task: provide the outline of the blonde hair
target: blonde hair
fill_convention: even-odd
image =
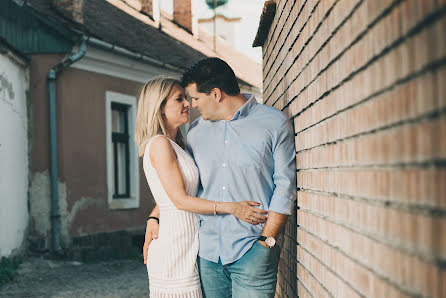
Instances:
[[[138,148],[138,152],[139,156],[143,156],[147,142],[150,138],[156,135],[163,135],[167,136],[166,126],[162,117],[161,110],[165,103],[172,89],[176,85],[181,86],[181,82],[177,79],[159,76],[148,81],[143,87],[140,94],[137,111],[135,135],[135,142]],[[182,147],[184,148],[184,141],[180,130],[179,129],[175,141]]]

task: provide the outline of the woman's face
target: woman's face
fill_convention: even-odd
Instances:
[[[182,87],[178,85],[174,85],[169,95],[168,96],[165,104],[161,111],[164,117],[165,124],[170,127],[178,127],[184,124],[189,122],[189,113],[190,103],[186,99],[185,91]]]

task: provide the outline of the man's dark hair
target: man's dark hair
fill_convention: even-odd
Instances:
[[[186,87],[190,84],[196,83],[198,92],[209,94],[213,88],[218,88],[223,92],[229,95],[236,95],[240,93],[240,89],[235,75],[231,67],[224,61],[218,58],[212,57],[214,58],[205,58],[198,61],[186,70],[183,75],[181,81],[183,87]]]

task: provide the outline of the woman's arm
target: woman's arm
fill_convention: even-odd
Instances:
[[[155,217],[159,218],[160,214],[159,210],[159,206],[156,204],[154,208],[150,214],[149,217]]]
[[[187,195],[181,171],[178,164],[176,155],[169,140],[164,137],[159,137],[152,141],[149,152],[150,160],[152,165],[155,169],[166,192],[169,197],[178,209],[201,214],[214,214],[214,211],[219,214],[232,214],[244,221],[254,224],[263,223],[267,218],[263,215],[266,211],[253,207],[260,204],[252,201],[236,202],[216,202]]]
[[[145,241],[143,246],[143,250],[144,264],[147,264],[148,248],[153,239],[157,239],[158,237],[159,226],[157,221],[153,219],[148,219],[146,222]],[[159,218],[159,208],[157,204],[149,216],[150,217],[155,217]]]

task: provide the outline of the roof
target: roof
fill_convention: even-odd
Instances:
[[[83,7],[83,14],[84,24],[81,25],[73,21],[67,20],[51,7],[51,0],[28,0],[32,7],[44,14],[68,25],[73,28],[84,32],[86,35],[91,36],[111,44],[117,45],[131,51],[139,53],[168,64],[174,65],[182,69],[186,68],[197,60],[204,58],[206,56],[186,45],[180,45],[177,40],[155,28],[147,25],[116,7],[103,0],[84,0]]]
[[[8,41],[0,37],[0,55],[6,55],[13,59],[16,62],[21,66],[25,66],[29,62],[29,58],[21,53],[20,51],[13,47],[13,45],[9,44]]]
[[[52,0],[27,0],[29,4],[40,13],[86,35],[146,56],[184,70],[198,60],[206,57],[215,56],[222,58],[233,68],[237,77],[250,85],[261,88],[262,84],[260,63],[256,63],[233,48],[228,49],[223,47],[224,51],[215,53],[205,41],[198,39],[188,32],[169,20],[162,18],[159,28],[155,26],[152,19],[119,0],[84,0],[82,9],[83,19],[83,25],[66,18],[52,7]],[[244,65],[239,65],[240,57],[246,57]]]
[[[260,19],[258,30],[255,39],[253,43],[253,47],[262,46],[266,40],[267,37],[276,12],[276,2],[273,0],[268,0],[270,1],[265,1],[262,13]]]

